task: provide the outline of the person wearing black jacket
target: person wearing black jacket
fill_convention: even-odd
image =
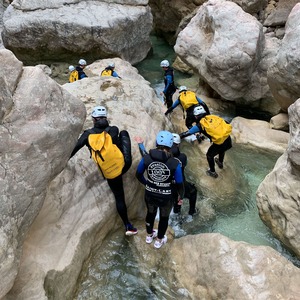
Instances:
[[[179,147],[181,140],[180,136],[176,133],[172,133],[174,138],[174,142],[171,151],[174,157],[178,159],[180,161],[184,180],[184,198],[188,198],[189,200],[189,210],[188,215],[193,216],[197,211],[196,206],[197,194],[197,190],[194,184],[191,183],[186,180],[185,175],[185,168],[187,165],[187,157],[185,153],[180,152]],[[177,214],[180,214],[181,210],[181,205],[178,205],[177,201],[174,202],[173,212]]]
[[[78,73],[78,80],[80,80],[84,78],[88,77],[84,71],[84,67],[85,68],[87,64],[85,60],[84,59],[80,59],[78,63],[78,66],[76,66],[76,70]]]
[[[180,161],[184,183],[184,198],[189,198],[189,210],[188,215],[193,216],[197,211],[196,206],[197,194],[197,190],[194,184],[191,183],[186,180],[184,172],[187,165],[187,155],[179,151],[179,144],[181,143],[181,139],[179,135],[175,133],[172,133],[173,137],[173,144],[171,148],[172,155]],[[142,137],[135,137],[135,140],[138,144],[140,153],[142,157],[148,154],[147,150],[145,148]],[[178,204],[178,198],[176,190],[174,192],[174,203],[173,212],[180,215],[181,209],[181,205]]]
[[[172,106],[173,102],[173,95],[175,92],[177,88],[175,85],[174,80],[174,73],[173,68],[170,67],[169,62],[168,60],[163,60],[160,64],[161,67],[164,71],[164,81],[165,87],[161,95],[164,95],[166,107],[169,108]]]
[[[90,146],[88,140],[90,134],[97,133],[102,133],[105,129],[111,137],[114,145],[115,143],[124,155],[125,164],[122,171],[122,174],[112,179],[107,179],[108,184],[113,193],[115,198],[117,211],[123,222],[125,226],[125,234],[129,236],[134,235],[138,232],[129,221],[127,213],[127,207],[125,201],[125,195],[124,191],[122,175],[126,173],[130,167],[132,162],[131,153],[131,145],[130,138],[128,132],[124,130],[119,133],[118,127],[114,126],[109,126],[109,123],[107,119],[107,112],[105,107],[101,106],[98,106],[93,109],[92,116],[91,114],[94,123],[94,127],[83,132],[71,154],[70,158],[74,156],[83,146],[87,146],[90,150]]]
[[[173,144],[173,135],[167,131],[161,131],[157,134],[156,141],[157,148],[149,150],[149,154],[143,156],[137,168],[136,175],[137,179],[145,186],[145,200],[147,208],[146,223],[146,232],[147,230],[146,243],[150,244],[157,235],[154,245],[154,247],[158,249],[167,242],[167,237],[165,234],[168,226],[169,216],[173,206],[174,196],[174,188],[176,188],[178,197],[178,204],[181,205],[184,192],[184,188],[182,172],[180,164],[178,160],[172,157],[170,150]],[[158,230],[153,230],[154,223],[158,208],[159,208],[159,219]],[[144,172],[147,172],[147,178],[144,177]]]

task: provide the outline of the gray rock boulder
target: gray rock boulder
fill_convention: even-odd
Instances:
[[[257,191],[256,198],[260,216],[264,223],[271,229],[272,233],[300,258],[300,211],[299,207],[300,199],[300,137],[299,129],[300,119],[300,100],[297,100],[294,104],[289,107],[289,118],[290,138],[287,150],[278,160],[272,172],[266,176],[265,180],[261,183]]]
[[[262,10],[267,6],[268,2],[268,0],[249,0],[251,1],[243,0],[230,0],[233,2],[237,4],[246,12],[252,14],[257,13]]]
[[[299,45],[300,23],[300,3],[297,3],[292,10],[286,23],[285,34],[280,48],[279,47],[275,62],[269,69],[267,74],[269,86],[273,96],[279,104],[281,108],[284,112],[287,112],[288,107],[299,98],[300,88],[300,65],[299,61],[300,49]]]
[[[3,17],[4,25],[2,36],[5,47],[12,50],[18,58],[27,63],[34,63],[38,61],[68,61],[73,57],[78,59],[81,55],[92,62],[98,58],[118,56],[134,64],[145,58],[151,47],[149,35],[152,28],[152,16],[150,8],[145,0],[119,1],[82,1],[74,0],[66,1],[54,0],[45,2],[24,0],[26,1],[14,1],[6,10]]]
[[[238,104],[259,107],[265,106],[264,108],[273,113],[278,113],[279,108],[271,95],[267,82],[267,69],[273,62],[273,58],[278,48],[278,43],[273,39],[266,39],[263,33],[263,27],[254,17],[246,13],[235,3],[228,1],[222,1],[210,0],[201,6],[186,28],[179,33],[174,49],[178,56],[188,65],[224,99],[234,101]]]
[[[202,299],[200,300],[217,299],[249,300],[258,299],[299,299],[300,295],[300,289],[299,285],[300,277],[300,270],[270,247],[260,246],[255,246],[242,242],[233,241],[219,234],[200,234],[198,235],[193,235],[174,240],[167,252],[169,259],[163,259],[164,264],[168,264],[174,273],[177,289],[187,289],[192,299]]]
[[[292,9],[299,1],[297,0],[278,0],[277,3],[274,1],[269,1],[274,5],[270,11],[269,11],[263,24],[265,26],[274,26],[272,27],[279,26],[284,26]],[[276,3],[276,5],[273,4]]]
[[[18,271],[19,263],[24,241],[31,225],[42,207],[50,183],[63,169],[71,152],[85,116],[85,109],[81,102],[72,96],[46,75],[40,68],[32,67],[24,67],[9,50],[0,50],[1,95],[0,110],[0,136],[1,140],[0,151],[0,237],[1,248],[0,255],[0,299],[11,289]]]

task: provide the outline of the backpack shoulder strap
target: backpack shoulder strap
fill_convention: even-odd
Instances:
[[[108,126],[103,130],[106,131],[108,133],[111,127],[112,126]]]

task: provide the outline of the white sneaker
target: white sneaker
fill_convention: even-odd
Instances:
[[[162,247],[162,245],[166,244],[167,242],[167,237],[168,236],[164,235],[163,240],[162,238],[160,242],[157,238],[154,244],[154,247],[158,249]]]
[[[156,229],[154,230],[153,231],[151,236],[147,235],[146,238],[146,243],[148,244],[152,243],[153,239],[157,237],[157,230]]]

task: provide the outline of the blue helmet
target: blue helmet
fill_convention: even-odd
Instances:
[[[159,146],[163,146],[171,148],[173,144],[174,140],[172,133],[171,133],[168,131],[161,131],[157,134],[156,139],[156,144]]]

